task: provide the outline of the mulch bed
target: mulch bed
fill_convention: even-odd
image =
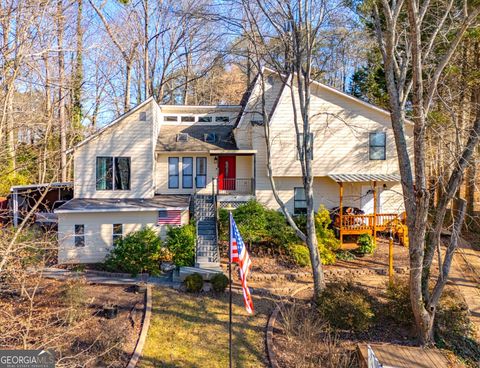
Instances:
[[[57,362],[60,366],[107,367],[126,367],[133,352],[140,332],[144,307],[144,293],[136,293],[126,286],[94,285],[88,284],[81,280],[60,281],[30,278],[26,284],[27,293],[15,288],[0,293],[0,349],[51,349],[55,351]],[[108,318],[105,307],[112,307],[118,312],[115,318]]]

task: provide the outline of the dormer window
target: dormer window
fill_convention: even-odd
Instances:
[[[193,116],[181,116],[181,122],[195,122],[195,117]]]
[[[208,143],[215,143],[217,139],[216,133],[207,133],[205,134],[204,135],[204,141]]]
[[[176,116],[164,116],[164,121],[167,122],[176,122],[178,121],[178,117]]]
[[[189,134],[187,133],[181,133],[177,134],[176,138],[177,142],[187,142],[189,138]]]
[[[228,124],[229,120],[229,117],[227,116],[217,116],[216,118],[215,116],[215,121],[218,122],[227,122]]]

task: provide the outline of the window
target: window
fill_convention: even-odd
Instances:
[[[182,116],[181,118],[181,122],[195,122],[195,117],[193,116]]]
[[[140,112],[139,116],[139,120],[142,121],[146,121],[147,119],[147,117],[146,112]]]
[[[83,224],[77,224],[75,225],[74,226],[74,233],[75,231],[74,239],[74,243],[76,247],[84,247],[85,245],[85,229]]]
[[[229,117],[227,116],[217,116],[216,118],[215,116],[215,121],[218,122],[229,122]]]
[[[112,232],[112,236],[113,244],[115,245],[117,241],[118,240],[123,238],[123,224],[113,224]]]
[[[178,117],[176,116],[164,116],[164,121],[167,122],[176,122],[178,121]]]
[[[369,160],[386,160],[386,133],[382,132],[375,132],[369,134]]]
[[[216,133],[205,133],[204,136],[204,141],[209,143],[213,143],[216,142],[217,138]]]
[[[199,188],[205,188],[206,186],[207,163],[206,157],[197,157],[196,160],[196,187]]]
[[[130,178],[131,166],[129,157],[96,157],[96,190],[130,190]]]
[[[212,122],[212,117],[210,116],[202,116],[198,118],[198,122]]]
[[[311,143],[310,160],[313,160],[313,154],[314,140],[313,133],[309,133],[309,135]],[[303,150],[303,143],[304,135],[303,133],[299,133],[297,134],[299,145],[300,143],[300,149]],[[296,152],[297,158],[297,160],[300,160],[300,157],[298,147],[297,149],[297,154]]]
[[[179,188],[179,158],[177,157],[169,157],[168,160],[168,177],[169,175],[168,183],[168,187],[171,189]]]
[[[113,190],[113,157],[96,157],[96,190]]]
[[[307,212],[307,207],[306,200],[305,191],[303,187],[297,187],[295,188],[294,189],[294,214],[298,215],[299,214],[306,214]]]
[[[193,158],[191,157],[183,157],[182,160],[182,187],[185,188],[193,188]]]
[[[114,186],[115,190],[130,190],[130,157],[115,157],[114,160],[115,165],[114,170],[115,175]]]
[[[189,138],[189,134],[187,133],[180,133],[176,135],[176,141],[179,142],[187,142]]]

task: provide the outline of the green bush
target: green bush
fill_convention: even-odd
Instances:
[[[368,300],[368,294],[362,289],[355,286],[350,282],[338,281],[327,285],[326,289],[322,293],[317,303],[319,313],[334,327],[345,330],[350,330],[356,332],[360,332],[369,328],[372,322],[374,315],[371,304]]]
[[[294,231],[287,223],[282,213],[274,210],[269,210],[259,203],[255,201],[250,201],[243,205],[233,211],[233,216],[244,241],[250,245],[253,243],[272,245],[278,251],[283,248],[287,248],[287,245],[299,241]],[[228,211],[221,209],[219,212],[219,238],[227,242],[229,235],[229,220]]]
[[[357,238],[357,243],[358,247],[356,251],[361,254],[373,254],[373,253],[375,249],[375,244],[373,238],[370,234],[362,234]]]
[[[138,231],[133,232],[118,240],[106,259],[105,265],[108,270],[115,271],[128,272],[135,276],[142,272],[147,272],[153,275],[159,274],[159,262],[162,252],[162,243],[156,232],[148,226]]]
[[[395,278],[392,282],[388,282],[387,285],[386,300],[387,298],[386,313],[387,315],[398,323],[402,325],[410,327],[413,323],[414,317],[411,305],[409,290],[408,278]]]
[[[218,273],[212,277],[211,281],[212,287],[215,292],[224,292],[229,283],[229,280],[227,276],[226,276],[222,273]]]
[[[289,246],[289,254],[296,265],[303,267],[311,265],[310,258],[309,248],[302,244],[293,244]]]
[[[196,230],[194,224],[190,224],[179,227],[169,227],[166,239],[166,247],[168,251],[172,256],[173,263],[177,266],[193,266],[195,259],[195,248]]]
[[[192,274],[187,276],[184,281],[186,288],[187,292],[199,292],[202,290],[203,286],[203,277],[198,273],[194,273]]]

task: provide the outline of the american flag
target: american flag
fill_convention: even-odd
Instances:
[[[181,225],[181,210],[160,210],[158,214],[158,224],[161,225]]]
[[[248,313],[251,314],[253,313],[253,303],[251,295],[249,289],[247,285],[247,277],[250,269],[251,263],[247,250],[231,213],[230,214],[230,245],[231,253],[230,255],[232,264],[234,262],[239,265],[240,275],[243,293],[245,307]]]

